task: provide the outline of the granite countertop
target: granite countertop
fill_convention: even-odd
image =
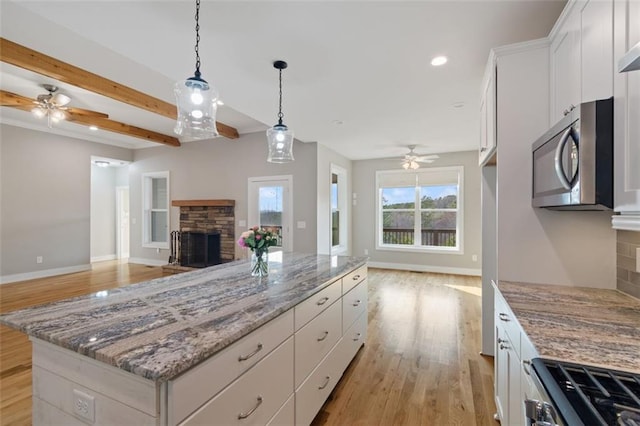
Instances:
[[[497,286],[541,357],[568,361],[607,368],[640,373],[640,300],[615,290],[537,284],[519,283],[500,281]]]
[[[0,322],[35,337],[154,381],[170,380],[314,294],[332,282],[366,263],[367,258],[291,253],[271,253],[269,257],[270,272],[267,278],[250,277],[249,261],[238,261],[75,298],[12,312],[0,316]]]

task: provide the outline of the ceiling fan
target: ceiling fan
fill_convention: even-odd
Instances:
[[[428,155],[419,155],[414,151],[417,145],[408,145],[409,152],[402,157],[402,167],[406,170],[410,169],[414,170],[419,168],[421,163],[431,163],[440,157],[434,154]]]
[[[70,97],[59,92],[57,86],[46,84],[41,85],[48,93],[39,95],[34,99],[0,89],[0,106],[4,106],[32,112],[37,117],[42,118],[47,117],[50,129],[54,123],[64,120],[96,129],[101,129],[171,146],[181,146],[177,138],[109,119],[108,114],[90,110],[68,106],[71,101]]]

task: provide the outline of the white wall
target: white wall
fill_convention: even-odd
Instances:
[[[185,143],[179,148],[162,146],[134,151],[134,162],[129,167],[131,230],[130,251],[131,261],[162,264],[167,262],[170,251],[142,248],[142,196],[141,191],[142,173],[169,170],[170,174],[170,195],[172,200],[201,199],[235,199],[236,236],[247,228],[237,226],[240,219],[247,220],[248,177],[293,175],[293,251],[316,253],[316,227],[317,185],[316,144],[294,141],[295,162],[284,164],[267,164],[267,146],[264,132],[243,135],[237,140],[222,138]],[[179,230],[179,208],[172,206],[170,214],[171,230]],[[306,221],[306,229],[296,229],[296,221]],[[244,257],[245,251],[236,246],[236,257]]]
[[[90,213],[91,230],[90,237],[90,258],[91,262],[114,259],[116,254],[116,209],[115,205],[116,169],[111,167],[104,168],[91,164],[91,190]]]
[[[499,156],[497,170],[498,280],[610,288],[615,288],[615,233],[610,224],[611,212],[565,211],[555,211],[531,207],[532,170],[531,157],[531,144],[550,127],[548,122],[549,98],[548,48],[540,48],[532,51],[502,56],[498,60],[498,126],[497,135]]]
[[[379,170],[391,170],[400,167],[399,163],[387,160],[362,160],[353,162],[352,180],[353,192],[357,194],[357,205],[352,207],[353,255],[362,256],[367,249],[372,264],[389,264],[399,268],[440,272],[480,275],[481,240],[480,207],[480,170],[478,163],[477,151],[464,152],[440,154],[440,158],[433,163],[422,167],[464,166],[464,219],[463,242],[464,254],[419,253],[377,250],[375,242],[376,192],[376,181],[375,172]],[[474,254],[478,256],[478,260],[474,262],[471,258]]]
[[[346,191],[348,195],[347,202],[347,217],[346,221],[348,225],[347,246],[349,255],[352,251],[352,216],[351,212],[352,208],[351,204],[352,182],[352,162],[334,151],[319,144],[318,143],[317,148],[317,252],[321,254],[331,254],[331,236],[332,232],[331,223],[331,165],[334,164],[341,167],[347,171],[347,180]]]
[[[0,237],[1,243],[0,274],[3,282],[32,278],[87,268],[90,260],[90,202],[91,168],[90,157],[94,155],[131,161],[130,150],[58,135],[1,124],[0,129]],[[43,256],[43,263],[36,264],[36,256]]]

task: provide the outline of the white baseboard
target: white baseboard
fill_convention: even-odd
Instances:
[[[131,257],[128,259],[128,263],[140,264],[152,266],[162,266],[168,264],[167,260],[150,259],[140,258]]]
[[[0,277],[0,284],[5,284],[15,282],[48,277],[67,274],[91,270],[91,264],[85,264],[83,265],[79,265],[67,267],[49,269],[45,270],[1,276]]]
[[[114,260],[117,258],[116,254],[112,254],[108,255],[98,256],[92,257],[90,258],[90,262],[92,263],[104,261]]]
[[[482,275],[481,269],[465,268],[447,267],[424,265],[392,263],[380,262],[373,262],[372,261],[368,262],[368,267],[386,269],[403,270],[419,272],[429,272],[451,274],[461,275],[478,276]]]

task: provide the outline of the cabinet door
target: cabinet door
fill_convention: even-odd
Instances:
[[[488,163],[495,163],[492,159],[495,153],[497,147],[496,138],[496,73],[495,68],[493,68],[484,86],[481,100],[480,111],[480,119],[481,123],[480,134],[480,147],[479,164],[484,165]]]
[[[577,106],[580,102],[581,77],[580,72],[580,59],[579,10],[574,8],[552,41],[550,50],[551,74],[551,112],[550,123],[555,125],[564,115],[564,111],[571,109],[572,105]]]
[[[498,417],[504,422],[507,420],[508,398],[509,393],[508,386],[508,371],[509,367],[508,360],[508,352],[506,349],[506,335],[503,328],[499,324],[496,328],[496,342],[494,363],[495,383],[495,399]]]
[[[615,190],[614,203],[616,212],[640,214],[640,118],[640,70],[622,73],[614,73],[614,114]],[[615,22],[614,61],[617,67],[618,60],[632,47],[640,41],[640,2],[636,0],[620,0],[615,2],[614,7]],[[614,220],[614,226],[624,229],[634,229],[634,224],[618,226],[615,225],[617,219],[623,219],[623,216],[616,216]],[[635,229],[640,228],[640,217],[635,222]]]
[[[508,380],[508,412],[507,416],[508,420],[507,424],[510,426],[517,426],[524,425],[524,399],[521,387],[521,366],[519,357],[513,348],[509,344],[506,350],[508,361],[507,360],[508,374],[507,372]]]
[[[613,0],[586,0],[580,12],[581,66],[581,102],[587,102],[595,100],[608,98],[613,96]]]

